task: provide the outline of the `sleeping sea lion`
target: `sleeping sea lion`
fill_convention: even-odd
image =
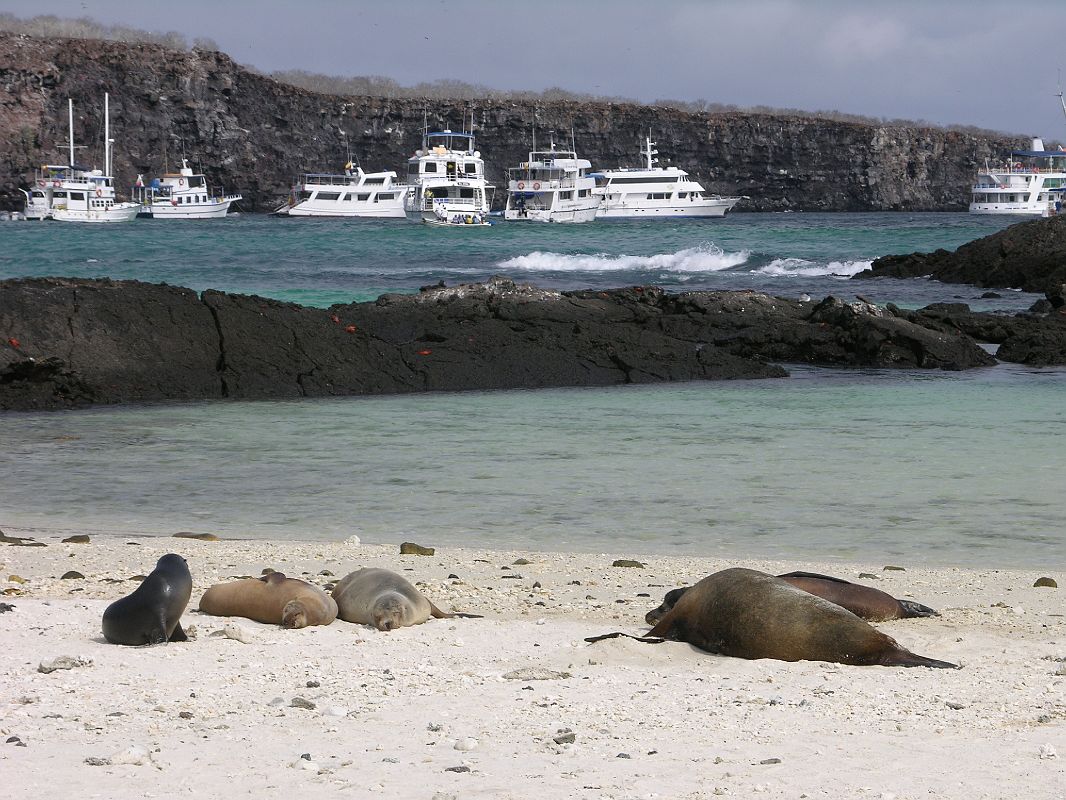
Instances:
[[[844,608],[863,619],[873,621],[934,616],[939,616],[938,612],[931,608],[912,601],[897,599],[880,590],[834,577],[804,572],[792,572],[777,576],[796,587],[834,603]],[[686,592],[688,587],[683,587],[667,592],[661,605],[647,614],[645,620],[649,625],[653,625],[676,604],[677,600]]]
[[[673,608],[663,614],[644,640],[657,641],[668,639],[683,641],[708,652],[749,659],[769,658],[786,661],[808,660],[834,662],[852,665],[917,666],[957,668],[954,664],[917,655],[903,648],[893,639],[841,607],[795,587],[781,578],[749,569],[731,568],[709,575],[681,594]],[[588,638],[592,642],[619,634]]]
[[[211,586],[200,599],[199,610],[215,616],[238,616],[269,624],[277,624],[283,627],[297,629],[313,625],[329,625],[337,616],[337,605],[333,598],[317,587],[302,580],[286,577],[283,573],[274,572],[259,578],[249,578]]]
[[[347,575],[339,581],[333,590],[332,596],[336,600],[339,618],[349,622],[373,625],[379,630],[388,631],[395,628],[423,623],[431,616],[435,618],[448,618],[474,615],[461,615],[442,612],[403,577],[391,571],[379,568],[364,568]]]
[[[155,568],[131,594],[110,604],[103,613],[102,632],[109,643],[134,646],[164,643],[171,641],[187,641],[187,637],[180,624],[180,618],[191,596],[192,580],[186,560],[178,554],[167,554],[159,559]]]

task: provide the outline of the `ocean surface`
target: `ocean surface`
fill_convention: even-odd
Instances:
[[[1050,568],[1066,564],[1066,447],[1066,370],[1001,366],[961,373],[788,367],[791,379],[607,388],[97,408],[67,413],[0,413],[0,527],[52,533],[157,534],[192,531],[244,538],[340,539],[357,534],[364,542],[416,541],[431,545],[678,555],[691,554],[913,564]],[[488,230],[441,230],[400,222],[289,220],[253,215],[194,223],[143,221],[112,227],[27,223],[0,224],[0,278],[47,275],[115,277],[258,294],[313,305],[363,300],[444,280],[448,285],[501,274],[555,289],[657,284],[669,289],[752,288],[786,296],[862,296],[911,307],[949,299],[985,309],[1022,310],[1037,296],[1007,290],[985,299],[982,290],[921,280],[848,281],[878,255],[956,246],[1001,228],[1011,220],[958,214],[740,214],[709,221],[616,222],[571,226],[501,223]]]

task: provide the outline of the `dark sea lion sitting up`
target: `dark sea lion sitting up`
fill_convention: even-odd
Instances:
[[[903,648],[893,639],[839,606],[806,592],[775,576],[744,568],[731,568],[710,575],[682,593],[673,607],[662,616],[644,640],[656,641],[655,637],[683,641],[708,652],[747,659],[808,660],[834,662],[853,665],[914,666],[957,668],[954,664],[917,655]],[[593,642],[620,634],[586,639]]]
[[[103,613],[102,632],[109,643],[135,646],[156,644],[171,641],[187,641],[187,637],[180,624],[180,619],[190,599],[192,587],[192,579],[186,560],[178,554],[167,554],[159,559],[155,568],[131,594],[110,604]]]
[[[912,601],[897,599],[880,590],[834,577],[804,572],[793,572],[777,576],[796,587],[842,607],[863,619],[873,621],[934,616],[939,616],[938,612],[931,608]],[[647,614],[645,620],[650,625],[656,624],[676,603],[689,587],[683,587],[667,592],[661,605]]]

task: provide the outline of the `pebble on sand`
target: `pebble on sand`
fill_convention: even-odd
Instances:
[[[82,534],[78,534],[62,539],[62,543],[77,543],[79,544],[90,543],[90,536]]]
[[[207,533],[179,532],[173,535],[174,538],[181,538],[212,542],[220,541],[219,537],[213,534]]]
[[[1057,582],[1052,578],[1044,576],[1037,579],[1032,586],[1035,588],[1041,587],[1052,588],[1057,588]]]
[[[422,546],[411,542],[405,542],[400,545],[400,555],[410,555],[431,556],[435,554],[435,548]]]
[[[643,563],[635,560],[625,559],[617,559],[612,564],[613,567],[638,568],[643,568],[647,565]]]

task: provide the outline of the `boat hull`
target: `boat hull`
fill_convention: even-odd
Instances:
[[[282,216],[303,217],[367,218],[384,218],[401,219],[406,216],[402,202],[394,204],[375,204],[367,208],[354,208],[350,209],[334,208],[304,202],[292,206],[286,205],[277,209],[275,213]]]
[[[511,208],[505,210],[504,218],[509,221],[525,222],[558,223],[574,224],[592,222],[597,217],[598,207],[592,206],[584,208],[564,209],[555,210],[541,209],[521,211]]]
[[[134,220],[138,215],[140,208],[139,204],[133,203],[121,203],[106,209],[71,209],[56,207],[52,209],[51,218],[57,221],[96,224],[105,224],[127,222]]]
[[[225,217],[233,200],[226,199],[216,202],[197,204],[184,204],[174,205],[164,202],[156,202],[151,204],[143,205],[138,215],[146,218],[170,220],[179,219],[213,219]]]
[[[739,200],[730,198],[719,202],[696,205],[686,204],[675,204],[656,207],[631,203],[621,203],[614,205],[600,207],[596,214],[597,218],[653,218],[682,217],[703,218],[724,216]]]

